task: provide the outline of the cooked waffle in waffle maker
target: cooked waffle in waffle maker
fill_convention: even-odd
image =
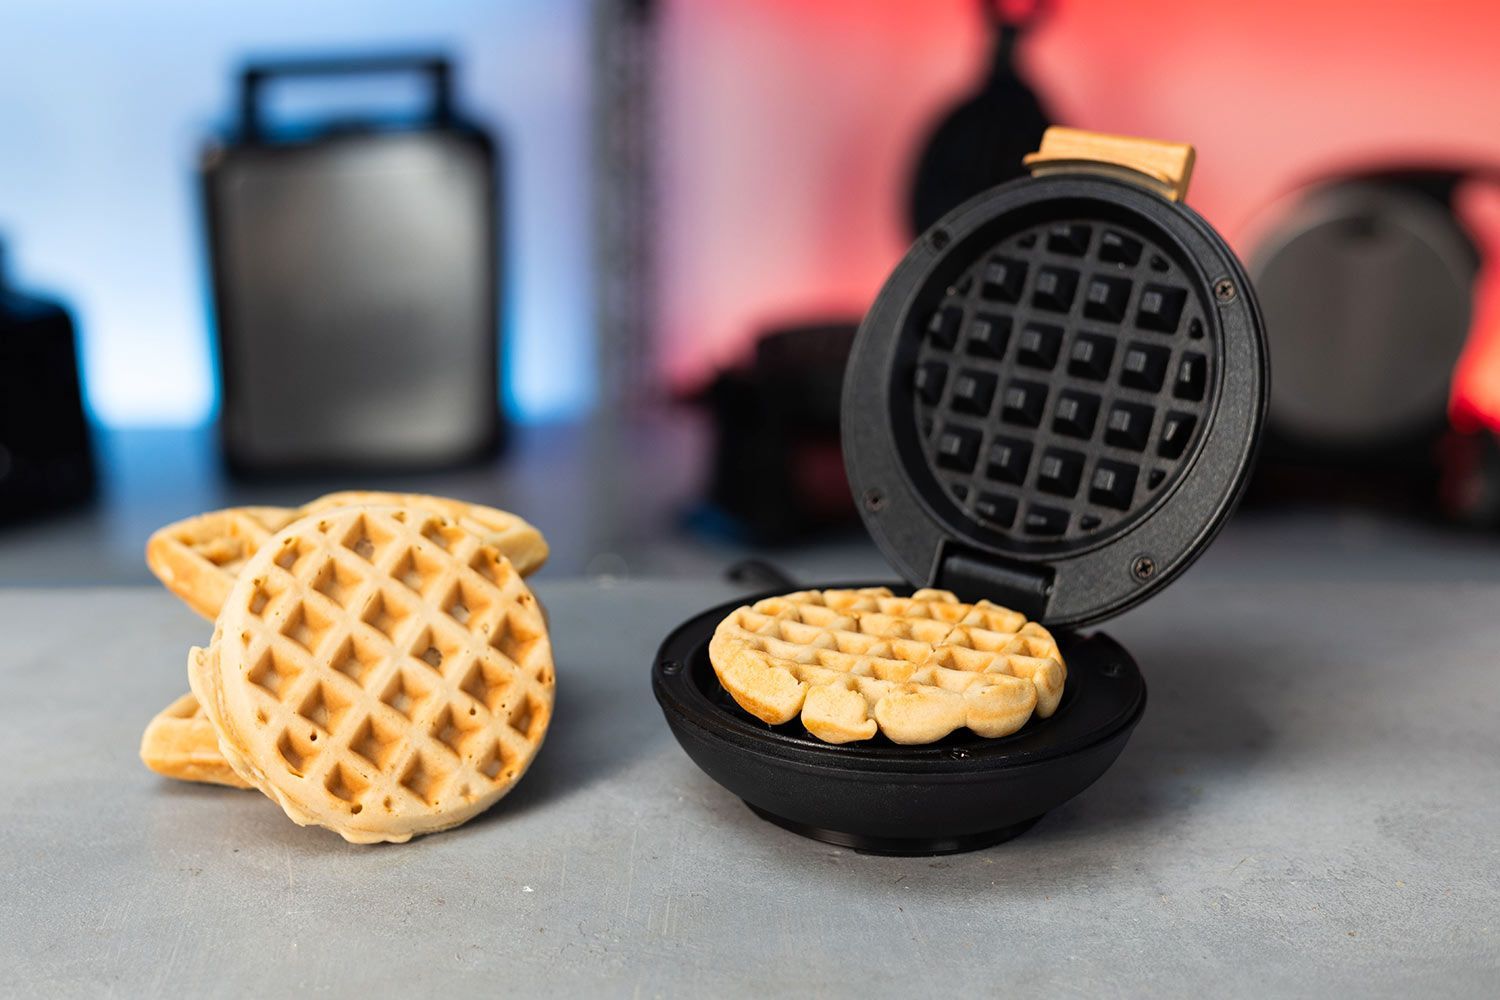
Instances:
[[[1182,203],[1194,159],[1191,146],[1053,129],[1027,163],[1033,174],[961,205],[921,237],[896,268],[861,326],[849,363],[842,399],[843,446],[851,487],[868,530],[906,583],[874,597],[866,583],[819,590],[795,586],[708,610],[669,635],[653,665],[653,688],[676,737],[696,763],[763,817],[808,836],[873,852],[928,854],[975,848],[1012,837],[1092,783],[1115,760],[1145,708],[1145,681],[1129,654],[1105,635],[1076,631],[1141,602],[1180,574],[1217,534],[1238,500],[1253,458],[1268,394],[1262,322],[1242,266],[1210,226]],[[933,620],[999,606],[984,628],[1012,641],[1032,620],[1038,645],[1010,650],[1030,659],[969,662],[976,643]],[[893,621],[882,600],[923,609],[911,622]],[[896,693],[923,710],[914,717],[880,705]],[[1055,662],[1022,697],[1036,660]],[[1007,646],[986,636],[991,655]]]
[[[770,598],[737,609],[720,623],[710,645],[710,658],[720,682],[740,706],[767,723],[779,724],[798,716],[809,733],[828,743],[846,743],[882,734],[895,743],[930,744],[962,727],[989,738],[1013,734],[1034,714],[1050,718],[1061,699],[1066,670],[1051,634],[1017,613],[985,601],[967,605],[945,591],[925,590],[900,598],[884,587],[852,590],[807,591]]]

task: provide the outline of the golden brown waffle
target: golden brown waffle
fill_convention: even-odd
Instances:
[[[343,491],[322,496],[297,509],[266,507],[231,508],[189,518],[158,530],[147,544],[147,561],[156,576],[203,617],[215,618],[241,567],[263,541],[302,513],[359,505],[408,505],[446,514],[500,550],[524,577],[543,566],[549,549],[541,533],[520,517],[501,510],[444,497],[364,491]],[[214,738],[202,746],[192,745],[193,764],[178,767],[167,757],[159,758],[158,772],[184,780],[244,785],[218,753]],[[166,720],[176,711],[185,719],[200,707],[190,692],[162,711],[154,722]],[[212,727],[200,713],[202,729],[211,735]],[[154,736],[158,741],[167,737],[166,729]],[[169,753],[168,744],[161,743],[162,753]]]
[[[341,491],[320,497],[304,505],[301,512],[312,513],[348,506],[389,505],[421,508],[442,514],[462,523],[505,556],[522,576],[529,576],[543,566],[549,554],[549,548],[543,536],[535,527],[515,514],[495,508],[451,498],[420,494],[367,491]]]
[[[1034,712],[1045,719],[1055,711],[1063,691],[1066,669],[1051,634],[1022,615],[986,601],[967,605],[947,591],[919,590],[909,598],[896,597],[886,587],[855,590],[806,591],[771,598],[734,610],[716,629],[709,656],[721,683],[743,709],[774,726],[798,717],[809,732],[825,742],[842,743],[871,738],[878,731],[900,744],[929,744],[964,726],[985,737],[999,737],[1019,730]]]
[[[391,505],[421,507],[459,520],[506,556],[523,576],[532,574],[545,563],[549,548],[539,531],[523,519],[503,510],[443,497],[363,491],[346,491],[322,496],[298,509],[271,507],[234,507],[188,518],[158,529],[147,542],[146,561],[151,570],[169,589],[203,617],[214,620],[241,567],[267,538],[302,514],[358,505]]]
[[[553,704],[554,670],[548,634],[536,600],[508,559],[450,518],[413,507],[354,507],[309,514],[276,534],[246,565],[220,613],[211,650],[194,650],[188,667],[192,686],[219,735],[220,750],[236,772],[280,804],[293,821],[330,828],[352,842],[400,841],[462,823],[498,800],[522,777],[547,731]]]
[[[149,768],[165,776],[182,780],[217,784],[244,789],[251,786],[233,771],[219,751],[217,733],[193,694],[183,695],[162,711],[149,723],[142,738],[140,757]]]
[[[297,515],[295,510],[277,507],[238,507],[206,513],[176,522],[158,530],[147,540],[146,563],[162,583],[200,615],[211,620],[215,618],[240,569],[262,544]]]

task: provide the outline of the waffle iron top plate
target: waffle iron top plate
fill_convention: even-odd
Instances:
[[[848,368],[842,403],[843,444],[850,483],[868,529],[903,578],[1016,608],[1052,626],[1100,621],[1146,598],[1187,568],[1226,521],[1247,482],[1269,394],[1262,321],[1244,271],[1224,242],[1194,211],[1139,186],[1111,177],[1067,173],[1016,181],[974,199],[946,217],[913,246],[884,287],[862,325]]]

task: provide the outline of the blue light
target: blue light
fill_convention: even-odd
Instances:
[[[456,86],[460,110],[494,130],[504,155],[506,403],[523,422],[573,416],[587,410],[594,398],[588,182],[589,33],[585,0],[441,3],[264,0],[235,6],[168,0],[121,5],[110,0],[8,0],[0,10],[0,234],[10,246],[13,275],[24,288],[47,291],[70,304],[81,330],[86,393],[92,413],[107,426],[199,424],[213,416],[217,403],[204,295],[208,294],[194,166],[201,140],[224,125],[234,110],[234,73],[247,56],[416,49],[447,51],[457,63]]]

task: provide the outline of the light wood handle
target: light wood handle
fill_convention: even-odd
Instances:
[[[1189,144],[1114,135],[1062,127],[1050,127],[1045,131],[1039,150],[1024,157],[1023,162],[1035,176],[1066,172],[1092,172],[1116,177],[1149,188],[1172,202],[1185,198],[1195,160],[1195,148]]]

